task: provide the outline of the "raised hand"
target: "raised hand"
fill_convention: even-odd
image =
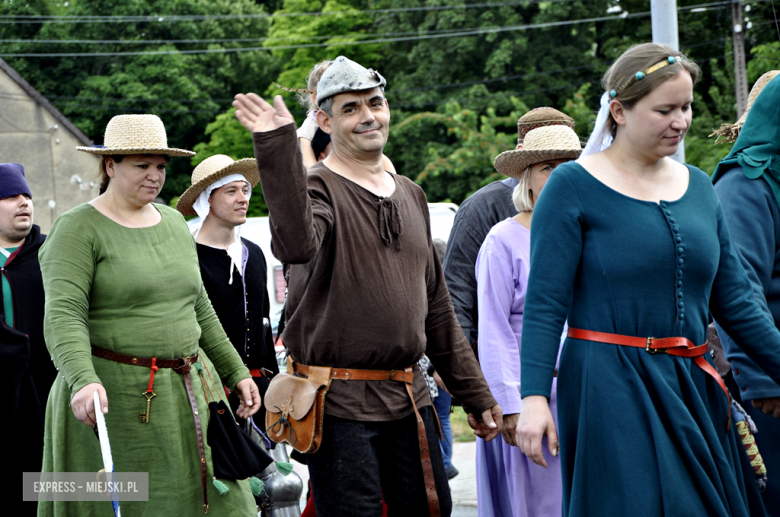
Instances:
[[[286,106],[281,96],[277,95],[273,100],[273,106],[254,93],[238,94],[232,104],[237,109],[235,116],[244,127],[251,132],[268,132],[279,128],[294,122],[293,118]]]

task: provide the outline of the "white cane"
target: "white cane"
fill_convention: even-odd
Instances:
[[[114,466],[111,451],[106,424],[104,416],[102,412],[98,390],[93,393],[94,401],[94,405],[99,439],[104,467],[108,481],[113,481]],[[122,517],[114,483],[109,484],[111,498],[115,517]]]

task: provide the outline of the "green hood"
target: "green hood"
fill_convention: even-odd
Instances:
[[[719,163],[714,172],[712,178],[713,183],[717,182],[728,170],[734,167],[741,166],[746,177],[750,179],[764,178],[770,186],[780,207],[780,75],[766,85],[752,106],[738,137],[730,153]]]

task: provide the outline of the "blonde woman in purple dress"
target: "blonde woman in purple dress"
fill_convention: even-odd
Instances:
[[[513,203],[520,213],[493,226],[480,250],[476,265],[480,337],[479,352],[480,364],[491,391],[504,410],[502,438],[487,442],[477,439],[477,477],[478,509],[480,517],[528,517],[561,515],[561,481],[560,460],[546,452],[547,469],[535,464],[524,455],[516,445],[515,431],[522,407],[520,369],[520,349],[524,305],[530,262],[530,233],[533,207],[552,171],[560,164],[580,156],[581,148],[577,134],[569,127],[557,125],[538,128],[529,132],[517,150],[502,153],[495,160],[496,170],[520,180],[513,193]],[[550,405],[555,416],[556,393],[554,383]]]

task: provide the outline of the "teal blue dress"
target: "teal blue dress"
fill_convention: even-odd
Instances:
[[[559,166],[549,180],[535,210],[531,242],[531,264],[522,340],[522,396],[543,395],[549,398],[561,332],[567,317],[569,327],[639,337],[685,337],[697,344],[705,343],[710,312],[774,381],[780,380],[780,334],[753,299],[749,280],[732,247],[723,212],[707,174],[689,165],[689,189],[679,200],[656,203],[629,198],[606,186],[573,161]],[[561,355],[557,385],[559,433],[562,464],[563,516],[745,516],[766,515],[746,455],[733,426],[727,431],[728,401],[718,384],[690,359],[660,354],[651,355],[643,349],[567,338]]]

